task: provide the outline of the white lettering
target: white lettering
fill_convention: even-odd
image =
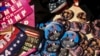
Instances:
[[[13,24],[13,20],[11,19],[9,19],[8,22],[9,24]]]
[[[7,44],[5,40],[1,39],[0,42],[0,48],[1,48],[5,47],[3,46]]]
[[[2,6],[2,2],[0,2],[0,6]]]
[[[3,17],[3,21],[5,21],[5,19],[7,18]]]
[[[5,15],[8,15],[10,13],[8,9],[7,8],[4,12]]]
[[[5,56],[7,56],[11,55],[11,52],[7,50],[5,50]]]
[[[14,5],[17,1],[15,0],[11,0],[11,1]]]
[[[20,13],[23,15],[24,18],[26,14],[26,10],[24,10]]]
[[[0,18],[4,17],[2,16],[4,15],[0,14]]]
[[[28,21],[24,21],[24,24],[27,25],[30,23]]]
[[[14,6],[11,6],[11,10],[14,11],[16,10]]]
[[[10,18],[14,16],[13,12],[12,14],[8,15],[4,17],[3,16],[3,21],[5,21],[5,20]]]
[[[9,7],[10,5],[11,7],[11,4],[7,2],[5,2],[5,6]]]
[[[9,33],[4,36],[5,40],[10,41],[11,33]]]
[[[9,15],[12,17],[15,15],[13,13]]]
[[[6,19],[9,19],[11,17],[8,15],[7,14]]]
[[[18,8],[22,6],[22,4],[19,0],[16,4]]]
[[[15,20],[18,21],[21,19],[20,15],[18,13],[15,17]]]
[[[7,27],[6,22],[2,22],[4,23],[1,23],[2,28],[3,28]]]

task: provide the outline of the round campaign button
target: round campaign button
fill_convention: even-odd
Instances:
[[[83,55],[83,51],[82,47],[78,46],[75,47],[70,49],[69,50],[69,54],[71,54],[72,56],[76,55],[74,56],[82,56]]]
[[[95,56],[95,50],[91,49],[93,48],[88,47],[88,48],[84,50],[83,55],[84,56]]]
[[[70,21],[65,20],[62,18],[58,18],[53,21],[56,22],[57,22],[63,25],[65,29],[65,30],[69,30],[70,26]]]
[[[80,22],[79,22],[74,21],[70,23],[70,30],[73,31],[79,31],[80,30],[80,26],[81,26]]]
[[[53,56],[57,56],[59,48],[60,48],[60,41],[52,41],[46,40],[43,48],[41,54],[44,56],[45,55],[49,56],[47,55]]]
[[[66,21],[65,20],[65,25],[64,25],[66,30],[69,30],[70,28],[70,23],[72,22]]]
[[[36,27],[38,27],[40,29],[44,30],[44,28],[52,21],[47,21],[49,22],[41,23],[37,24]]]
[[[95,30],[97,29],[92,28],[91,32],[94,37],[100,37],[100,30]]]
[[[85,22],[86,20],[87,22],[87,14],[84,12],[79,12],[76,17],[81,21]]]
[[[72,31],[66,31],[62,37],[61,39],[61,43],[62,47],[67,48],[71,48],[76,46],[76,44],[77,46],[80,41],[79,33],[78,35],[76,32]]]
[[[80,32],[84,34],[87,34],[91,32],[91,28],[89,23],[81,23],[81,27]]]
[[[64,10],[61,15],[62,16],[64,20],[69,20],[73,18],[74,14],[75,13],[71,10]]]
[[[92,29],[91,31],[92,31],[93,36],[98,37],[100,37],[100,20],[99,19],[94,21],[93,21],[91,25]]]
[[[14,30],[10,33],[5,34],[4,36],[2,35],[0,40],[2,40],[1,44],[2,43],[0,46],[1,47],[0,50],[0,55],[3,56],[12,56],[17,52],[18,52],[24,43],[27,37],[25,33],[22,31],[15,27],[14,26],[12,30]],[[3,44],[4,44],[4,45],[3,46]]]
[[[68,56],[69,52],[69,50],[65,48],[60,48],[60,52],[58,56]]]
[[[95,20],[93,23],[92,21],[93,25],[91,25],[95,28],[93,29],[100,30],[100,19],[97,19],[99,20]]]
[[[98,38],[92,38],[90,39],[89,40],[89,45],[88,46],[95,50],[99,50],[100,46],[100,39]]]
[[[96,56],[100,56],[100,50],[95,50],[95,54]]]
[[[88,42],[89,43],[88,39],[85,34],[84,34],[80,32],[79,31],[80,39],[81,39],[79,45],[80,46],[81,46],[84,51],[88,46]]]
[[[52,40],[59,40],[64,31],[64,28],[62,24],[56,22],[52,22],[46,26],[44,30],[45,34],[45,39]]]

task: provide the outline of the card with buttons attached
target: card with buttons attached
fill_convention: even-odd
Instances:
[[[0,56],[12,56],[17,52],[18,52],[23,45],[27,37],[25,33],[21,30],[14,26],[12,27],[12,31],[5,34],[0,35]]]
[[[27,38],[24,44],[20,50],[18,54],[20,56],[26,56],[37,51],[38,51],[39,46],[41,41],[42,41],[43,37],[43,31],[39,29],[28,26],[27,26],[23,24],[18,23],[16,26],[21,29],[26,33],[27,37]]]

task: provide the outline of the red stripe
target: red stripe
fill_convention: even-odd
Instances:
[[[10,44],[11,43],[15,40],[16,36],[19,32],[19,29],[15,28],[14,32],[12,32],[12,34],[10,38],[10,41],[9,42],[5,41],[8,43],[5,45],[4,46],[1,50],[0,48],[0,53],[2,53]],[[5,35],[1,36],[0,35],[0,39],[4,39],[4,37]]]

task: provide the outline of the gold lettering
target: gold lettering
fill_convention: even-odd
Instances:
[[[37,39],[36,43],[38,43],[39,39]]]
[[[30,41],[30,38],[29,35],[26,41]]]
[[[35,38],[32,38],[31,41],[31,43],[35,42],[33,43],[38,43],[39,39]]]
[[[31,43],[36,43],[37,44],[39,40],[38,38],[33,37],[29,37],[28,36],[27,41]],[[27,42],[26,45],[28,45]]]
[[[25,46],[30,47],[32,47],[32,44],[31,44],[27,42],[26,41]]]
[[[25,46],[22,48],[27,51],[29,48]]]
[[[34,42],[34,38],[31,38],[31,41],[29,42],[33,43]]]

